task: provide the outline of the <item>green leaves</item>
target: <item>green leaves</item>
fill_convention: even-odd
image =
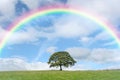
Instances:
[[[50,56],[52,57],[49,58],[48,64],[50,64],[50,67],[59,67],[57,66],[63,67],[61,66],[68,67],[73,66],[76,62],[70,55],[68,52],[64,51],[59,51],[61,52],[56,52]]]

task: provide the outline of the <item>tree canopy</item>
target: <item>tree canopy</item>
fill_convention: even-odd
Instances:
[[[61,72],[62,70],[62,66],[67,67],[73,66],[76,62],[70,55],[68,52],[64,51],[58,51],[60,52],[56,52],[51,55],[49,59],[48,64],[50,64],[50,67],[60,67]]]

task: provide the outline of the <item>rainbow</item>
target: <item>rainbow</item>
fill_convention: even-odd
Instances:
[[[79,10],[63,7],[61,8],[46,8],[34,11],[27,14],[17,20],[16,19],[16,23],[15,21],[14,23],[10,25],[8,29],[9,33],[5,35],[5,36],[0,42],[0,51],[2,51],[2,50],[6,44],[12,34],[21,27],[22,27],[22,25],[26,23],[35,18],[43,16],[47,14],[60,13],[60,12],[65,13],[70,13],[85,17],[86,18],[87,18],[93,21],[102,27],[107,31],[109,32],[109,33],[113,38],[114,39],[115,39],[118,44],[119,45],[120,45],[120,41],[119,36],[117,32],[112,25],[111,25],[107,22],[100,19],[96,16],[91,15],[86,12],[83,10]]]

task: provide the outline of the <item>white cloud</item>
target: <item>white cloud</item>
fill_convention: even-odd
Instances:
[[[50,69],[48,64],[46,63],[39,62],[29,63],[26,61],[22,59],[18,58],[1,58],[0,61],[1,65],[0,63],[0,71],[9,71],[22,70],[49,70]],[[43,66],[44,66],[44,67],[43,68]]]
[[[112,41],[110,42],[109,42],[105,44],[102,45],[104,46],[108,46],[115,45],[115,44],[119,46],[119,45],[116,41]]]
[[[24,60],[25,59],[17,58],[1,58],[0,61],[1,65],[0,63],[0,71],[18,71],[23,70],[21,71],[26,70],[59,70],[59,66],[58,68],[49,68],[49,65],[45,62],[34,62],[30,63]],[[67,68],[63,67],[63,70],[93,70],[95,69],[91,66],[89,66],[85,64],[76,64],[75,66]]]
[[[57,6],[62,5],[62,3],[58,0],[43,0],[45,1],[41,0],[35,0],[37,1],[31,0],[22,0],[26,5],[27,3],[27,6],[31,9],[35,9],[43,7],[46,8],[44,7]]]
[[[118,0],[83,0],[85,1],[81,0],[73,1],[75,0],[69,0],[67,4],[70,6],[68,7],[74,8],[75,7],[79,10],[80,8],[80,10],[88,12],[88,14],[91,13],[89,14],[94,14],[98,15],[99,18],[100,16],[101,21],[106,22],[104,23],[108,22],[110,26],[111,26],[115,29],[117,29],[117,30],[116,31],[120,32],[118,31],[117,26],[119,28],[119,25],[120,11],[119,9],[120,5],[119,6],[120,1]],[[107,36],[103,38],[100,39],[106,39],[109,37]],[[94,18],[94,15],[93,16]],[[119,33],[118,34],[119,36]]]
[[[53,53],[56,51],[57,47],[49,47],[47,50],[47,52],[52,54]]]
[[[115,65],[117,64],[106,67],[106,69],[110,70],[111,69],[120,69],[120,65],[119,64]]]
[[[98,14],[100,17],[101,15],[101,18],[107,19],[109,21],[113,23],[115,22],[113,21],[117,21],[119,19],[120,15],[119,16],[120,12],[119,10],[120,4],[119,6],[120,1],[118,0],[90,0],[92,1],[88,0],[83,0],[85,1],[81,0],[73,1],[75,0],[69,0],[67,4],[72,8],[76,7],[77,9],[81,8],[80,9],[82,8],[84,10],[89,11],[87,12]]]
[[[74,57],[74,58],[79,60],[80,59],[86,59],[90,54],[90,50],[85,48],[75,47],[71,47],[73,48],[69,48],[64,51],[67,51],[71,54],[70,55]]]
[[[10,0],[12,1],[6,0],[2,1],[0,3],[0,12],[5,15],[8,16],[6,15],[13,15],[15,11],[14,12],[15,7],[14,9],[15,6],[14,5],[16,2],[16,0]],[[9,13],[10,14],[8,14],[8,13]]]
[[[31,0],[21,0],[31,9],[37,9],[39,6],[41,0],[35,0],[37,1]]]
[[[119,50],[120,51],[119,49],[96,49],[94,50],[93,50],[90,57],[93,61],[105,63],[110,62],[119,62],[120,60]]]
[[[12,33],[6,30],[1,27],[0,28],[0,39],[3,40],[3,38],[7,38],[3,36],[5,36],[11,34],[9,37],[6,45],[10,45],[24,43],[34,43],[38,42],[40,38],[47,38],[47,39],[51,38],[52,35],[46,32],[37,30],[36,28],[32,27],[27,28],[24,30],[22,30]]]
[[[86,37],[81,37],[79,41],[83,46],[91,46],[95,41],[96,40],[92,37],[88,37],[84,36]]]
[[[81,41],[85,43],[89,42],[91,39],[88,37],[82,37],[80,41]]]
[[[102,31],[102,32],[97,35],[96,34],[95,40],[110,40],[112,38],[110,34],[111,33],[109,33],[106,31]]]
[[[120,49],[109,49],[99,48],[91,50],[86,48],[75,47],[71,47],[73,48],[69,48],[65,50],[67,51],[72,55],[70,56],[74,56],[72,57],[78,60],[87,60],[95,62],[102,63],[115,62],[113,63],[118,62],[120,61],[120,53],[119,55]]]
[[[98,48],[100,49],[95,49],[92,51],[90,57],[89,55],[89,59],[94,61],[102,63],[113,62],[119,62],[120,60],[120,53],[119,55],[120,49],[106,49]]]
[[[68,38],[72,38],[75,37],[73,38],[77,37],[86,36],[91,34],[95,32],[97,30],[102,28],[98,27],[96,27],[98,26],[94,24],[96,23],[89,21],[91,20],[83,19],[85,18],[80,18],[80,15],[79,17],[74,15],[65,15],[60,18],[61,19],[56,20],[54,27],[55,27],[55,31],[57,36]]]
[[[75,64],[74,66],[67,68],[64,69],[67,70],[73,70],[71,71],[78,70],[84,70],[82,71],[89,70],[99,70],[103,68],[94,68],[94,65],[82,64]]]
[[[0,71],[12,71],[27,70],[59,70],[59,66],[58,68],[49,68],[49,64],[48,66],[47,62],[34,62],[30,63],[24,60],[25,59],[17,58],[1,58],[0,61],[1,65],[0,63]],[[66,68],[63,67],[64,70],[89,70],[93,68],[89,66],[89,68],[87,65],[83,64],[76,64],[76,65],[72,67]]]
[[[25,31],[21,31],[13,33],[12,34],[12,35],[9,36],[7,44],[12,45],[10,44],[15,44],[27,42],[29,43],[30,42],[34,42],[38,40],[38,35],[39,37],[38,32],[39,31],[37,31],[33,28],[29,28]],[[4,40],[2,39],[7,37],[4,36],[9,35],[9,33],[10,33],[12,32],[10,32],[6,30],[1,27],[0,28],[0,40]]]
[[[49,65],[48,64],[44,62],[45,63],[41,62],[37,62],[33,63],[29,63],[29,67],[28,70],[50,70]]]
[[[15,5],[17,1],[18,0],[10,0],[12,1],[8,0],[2,0],[4,1],[0,1],[0,11],[2,15],[0,19],[0,21],[7,20],[12,20],[15,15]]]
[[[27,28],[27,30],[25,31],[20,31],[12,33],[12,34],[9,39],[8,42],[8,44],[15,44],[18,43],[16,44],[21,43],[27,42],[27,43],[31,42],[35,42],[38,41],[39,35],[39,33],[36,29],[32,28]]]
[[[5,58],[7,59],[3,58],[5,59],[0,59],[0,64],[1,62],[0,67],[0,71],[8,71],[11,70],[9,71],[14,70],[27,70],[27,68],[26,64],[22,59],[14,58]]]

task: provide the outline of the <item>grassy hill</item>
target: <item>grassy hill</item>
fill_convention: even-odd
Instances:
[[[107,70],[105,71],[20,71],[4,72],[0,72],[0,80],[120,80],[120,70]]]

